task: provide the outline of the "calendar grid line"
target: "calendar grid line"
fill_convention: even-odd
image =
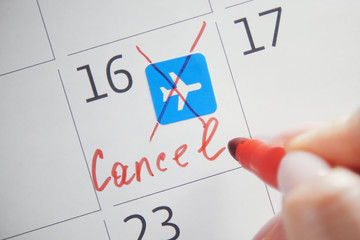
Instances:
[[[30,68],[34,67],[47,63],[51,62],[55,60],[55,58],[48,60],[38,63],[34,64],[24,67],[14,70],[0,74],[0,77],[10,74],[20,71]]]
[[[223,50],[227,63],[231,76],[233,83],[235,89],[242,113],[245,121],[248,132],[250,138],[252,138],[251,132],[249,127],[247,119],[242,104],[238,89],[237,88],[234,77],[232,71],[227,55],[223,42],[218,26],[216,22],[215,23],[219,37]],[[273,213],[274,215],[275,213],[275,211],[273,203],[269,193],[268,188],[266,184],[265,185],[264,183],[267,194]]]
[[[321,118],[330,121],[335,114],[356,108],[360,83],[354,77],[358,71],[355,63],[360,61],[360,36],[356,23],[360,21],[360,4],[354,0],[346,3],[336,0],[329,2],[326,9],[310,0],[300,1],[212,0],[126,1],[48,1],[44,0],[16,1],[4,0],[0,5],[0,31],[3,36],[0,40],[0,81],[3,98],[0,108],[3,116],[0,120],[4,161],[0,165],[0,181],[4,183],[0,204],[0,240],[51,239],[125,240],[144,239],[251,239],[266,226],[262,224],[283,211],[283,195],[277,183],[279,163],[287,153],[257,149],[258,143],[240,150],[246,141],[262,141],[263,135],[277,134],[300,122]],[[255,161],[275,162],[274,167],[244,168]],[[300,175],[304,169],[294,168]]]
[[[101,206],[93,181],[91,181],[91,175],[89,166],[87,161],[86,158],[82,143],[78,130],[75,120],[70,104],[66,91],[64,85],[59,69],[58,72],[59,76],[62,86],[65,96],[70,113],[74,126],[77,136],[81,149],[84,159],[87,169],[89,176],[91,184],[92,182],[93,189],[95,194],[99,209],[100,210],[102,209]]]
[[[213,13],[213,10],[212,5],[210,1],[211,0],[208,0],[209,5],[211,10],[211,13]]]
[[[138,33],[128,36],[115,40],[101,44],[88,48],[78,51],[69,54],[66,56],[70,56],[85,52],[101,47],[112,44],[118,42],[135,37],[148,33],[165,28],[182,23],[188,21],[205,16],[213,13],[211,5],[210,4],[211,12],[206,13],[189,18],[179,21],[162,26],[155,28],[142,32]]]
[[[237,85],[236,85],[232,70],[230,66],[230,64],[227,55],[219,29],[217,23],[215,22],[216,27],[219,37],[222,47],[226,60],[228,67],[232,80],[234,87],[236,91],[237,96],[240,106],[242,113],[243,116],[245,121],[248,133],[250,138],[252,138],[251,132],[249,127],[248,122],[246,117],[245,112],[243,108],[241,100],[238,89],[237,90]]]
[[[79,218],[96,213],[97,212],[102,211],[100,210],[97,210],[90,212],[76,216],[57,222],[47,225],[37,228],[21,233],[8,237],[1,239],[2,240],[6,240],[21,236],[27,234],[40,230],[54,226],[59,224],[73,220]]]
[[[165,192],[182,187],[188,185],[205,180],[218,176],[224,174],[237,170],[241,169],[243,167],[239,166],[241,167],[232,168],[232,169],[221,172],[215,174],[200,178],[195,180],[168,188],[155,192],[139,197],[129,200],[119,203],[113,205],[114,207],[122,205],[135,201],[145,198]]]
[[[45,22],[40,6],[38,0],[36,0],[39,11],[42,21],[44,28],[49,44],[54,60],[56,59],[53,48],[51,42],[48,32]]]
[[[103,220],[104,224],[107,234],[109,240],[111,240],[110,234],[105,220]]]
[[[268,186],[265,184],[264,183],[266,191],[268,196],[268,200],[269,199],[273,214],[275,215],[276,214],[273,204],[272,200],[270,196],[269,189],[268,191]]]
[[[248,1],[244,1],[233,5],[231,5],[227,7],[224,8],[227,9],[232,8],[237,6],[246,4],[251,2],[255,0],[246,0]]]

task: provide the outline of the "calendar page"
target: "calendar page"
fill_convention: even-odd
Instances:
[[[359,2],[354,0],[343,1],[327,0],[312,1],[258,0],[152,0],[57,1],[53,0],[0,0],[0,113],[0,180],[1,184],[0,213],[0,239],[130,239],[251,239],[261,226],[281,209],[281,195],[242,168],[229,154],[227,148],[228,141],[235,137],[268,138],[293,125],[312,120],[328,120],[353,111],[359,106],[360,94],[359,66],[360,58]]]

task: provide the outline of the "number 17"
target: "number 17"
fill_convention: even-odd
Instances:
[[[244,54],[245,55],[257,52],[258,51],[264,50],[265,48],[264,46],[258,47],[256,47],[250,30],[248,22],[246,18],[240,18],[242,19],[235,20],[234,23],[236,24],[242,22],[244,23],[244,25],[249,41],[251,48],[250,50],[243,52]],[[274,48],[276,46],[278,33],[279,29],[280,20],[281,16],[281,11],[282,11],[281,7],[277,7],[279,8],[276,8],[259,13],[260,18],[262,16],[276,12],[277,12],[277,16],[275,26],[273,38],[272,45]]]

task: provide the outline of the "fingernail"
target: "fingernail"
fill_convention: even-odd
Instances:
[[[277,178],[279,189],[283,194],[287,194],[289,192],[299,183],[313,176],[325,175],[329,171],[330,167],[328,163],[324,160],[316,155],[308,152],[300,151],[293,151],[295,152],[290,152],[285,155],[282,160],[279,167]]]

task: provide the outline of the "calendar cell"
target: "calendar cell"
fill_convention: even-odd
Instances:
[[[55,58],[50,41],[47,35],[46,27],[43,21],[39,5],[38,5],[36,0],[26,1],[28,0],[2,0],[0,4],[0,30],[1,34],[0,43],[0,76],[22,69],[30,67],[50,61]]]
[[[1,228],[0,239],[5,238],[94,211],[100,208],[76,131],[67,103],[58,73],[54,70],[41,67],[29,69],[1,77],[1,83],[0,94],[1,98],[0,107],[1,116],[0,121],[0,160],[0,181],[2,185],[2,192],[0,200],[0,224]]]
[[[177,23],[208,14],[212,13],[212,8],[209,0],[185,0],[181,1],[173,0],[161,1],[163,0],[148,1],[134,0],[130,1],[122,0],[108,0],[99,2],[95,0],[83,0],[74,2],[70,1],[61,1],[48,0],[39,2],[44,9],[44,16],[50,29],[49,33],[54,39],[54,48],[58,49],[64,54],[73,54],[130,37],[147,33]]]

